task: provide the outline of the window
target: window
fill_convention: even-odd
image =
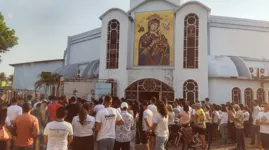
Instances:
[[[259,102],[259,104],[263,104],[261,103],[265,102],[265,91],[261,88],[260,87],[257,91],[257,99]]]
[[[184,20],[184,59],[183,68],[198,68],[198,45],[199,39],[198,41],[199,35],[199,19],[197,15],[192,13],[187,15]]]
[[[106,60],[107,60],[106,64],[106,68],[109,69],[116,69],[118,68],[119,54],[119,40],[120,28],[120,24],[117,20],[113,19],[114,20],[109,21],[108,26],[108,33],[107,44],[107,55]]]
[[[253,90],[250,88],[246,88],[244,92],[245,101],[245,105],[246,105],[250,108],[252,108],[252,103],[254,94],[253,96]]]
[[[232,89],[232,102],[236,104],[240,104],[241,102],[241,90],[237,87],[236,87]]]
[[[183,89],[183,95],[184,99],[185,99],[190,102],[190,104],[196,103],[195,102],[197,99],[198,101],[198,86],[197,82],[196,82],[193,80],[188,80],[184,82]]]

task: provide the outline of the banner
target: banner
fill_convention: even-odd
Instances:
[[[134,66],[166,66],[173,65],[174,51],[174,11],[159,11],[157,12],[151,12],[137,13],[135,17],[135,30],[134,35],[135,33],[134,44]]]

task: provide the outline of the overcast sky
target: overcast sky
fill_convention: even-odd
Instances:
[[[4,15],[6,23],[10,28],[14,28],[16,30],[16,34],[19,38],[19,44],[10,50],[12,51],[2,55],[2,62],[0,65],[0,72],[5,72],[8,74],[13,74],[13,67],[10,67],[9,64],[23,62],[63,58],[63,53],[66,48],[67,42],[67,36],[73,35],[93,29],[101,26],[101,21],[99,20],[99,16],[112,7],[118,7],[128,12],[129,8],[130,0],[0,0],[0,12]],[[211,15],[227,16],[269,21],[269,0],[198,0],[211,8]]]

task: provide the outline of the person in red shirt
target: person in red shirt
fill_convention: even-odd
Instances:
[[[56,110],[60,107],[62,107],[62,105],[57,102],[57,97],[53,96],[49,96],[49,99],[52,100],[52,103],[48,105],[48,109],[47,112],[49,119],[50,122],[53,121],[57,120],[56,119]]]

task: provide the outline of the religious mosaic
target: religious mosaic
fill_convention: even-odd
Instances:
[[[135,25],[134,51],[134,66],[164,66],[173,65],[173,60],[174,32],[174,11],[160,11],[158,12],[150,12],[138,13],[136,14]]]

